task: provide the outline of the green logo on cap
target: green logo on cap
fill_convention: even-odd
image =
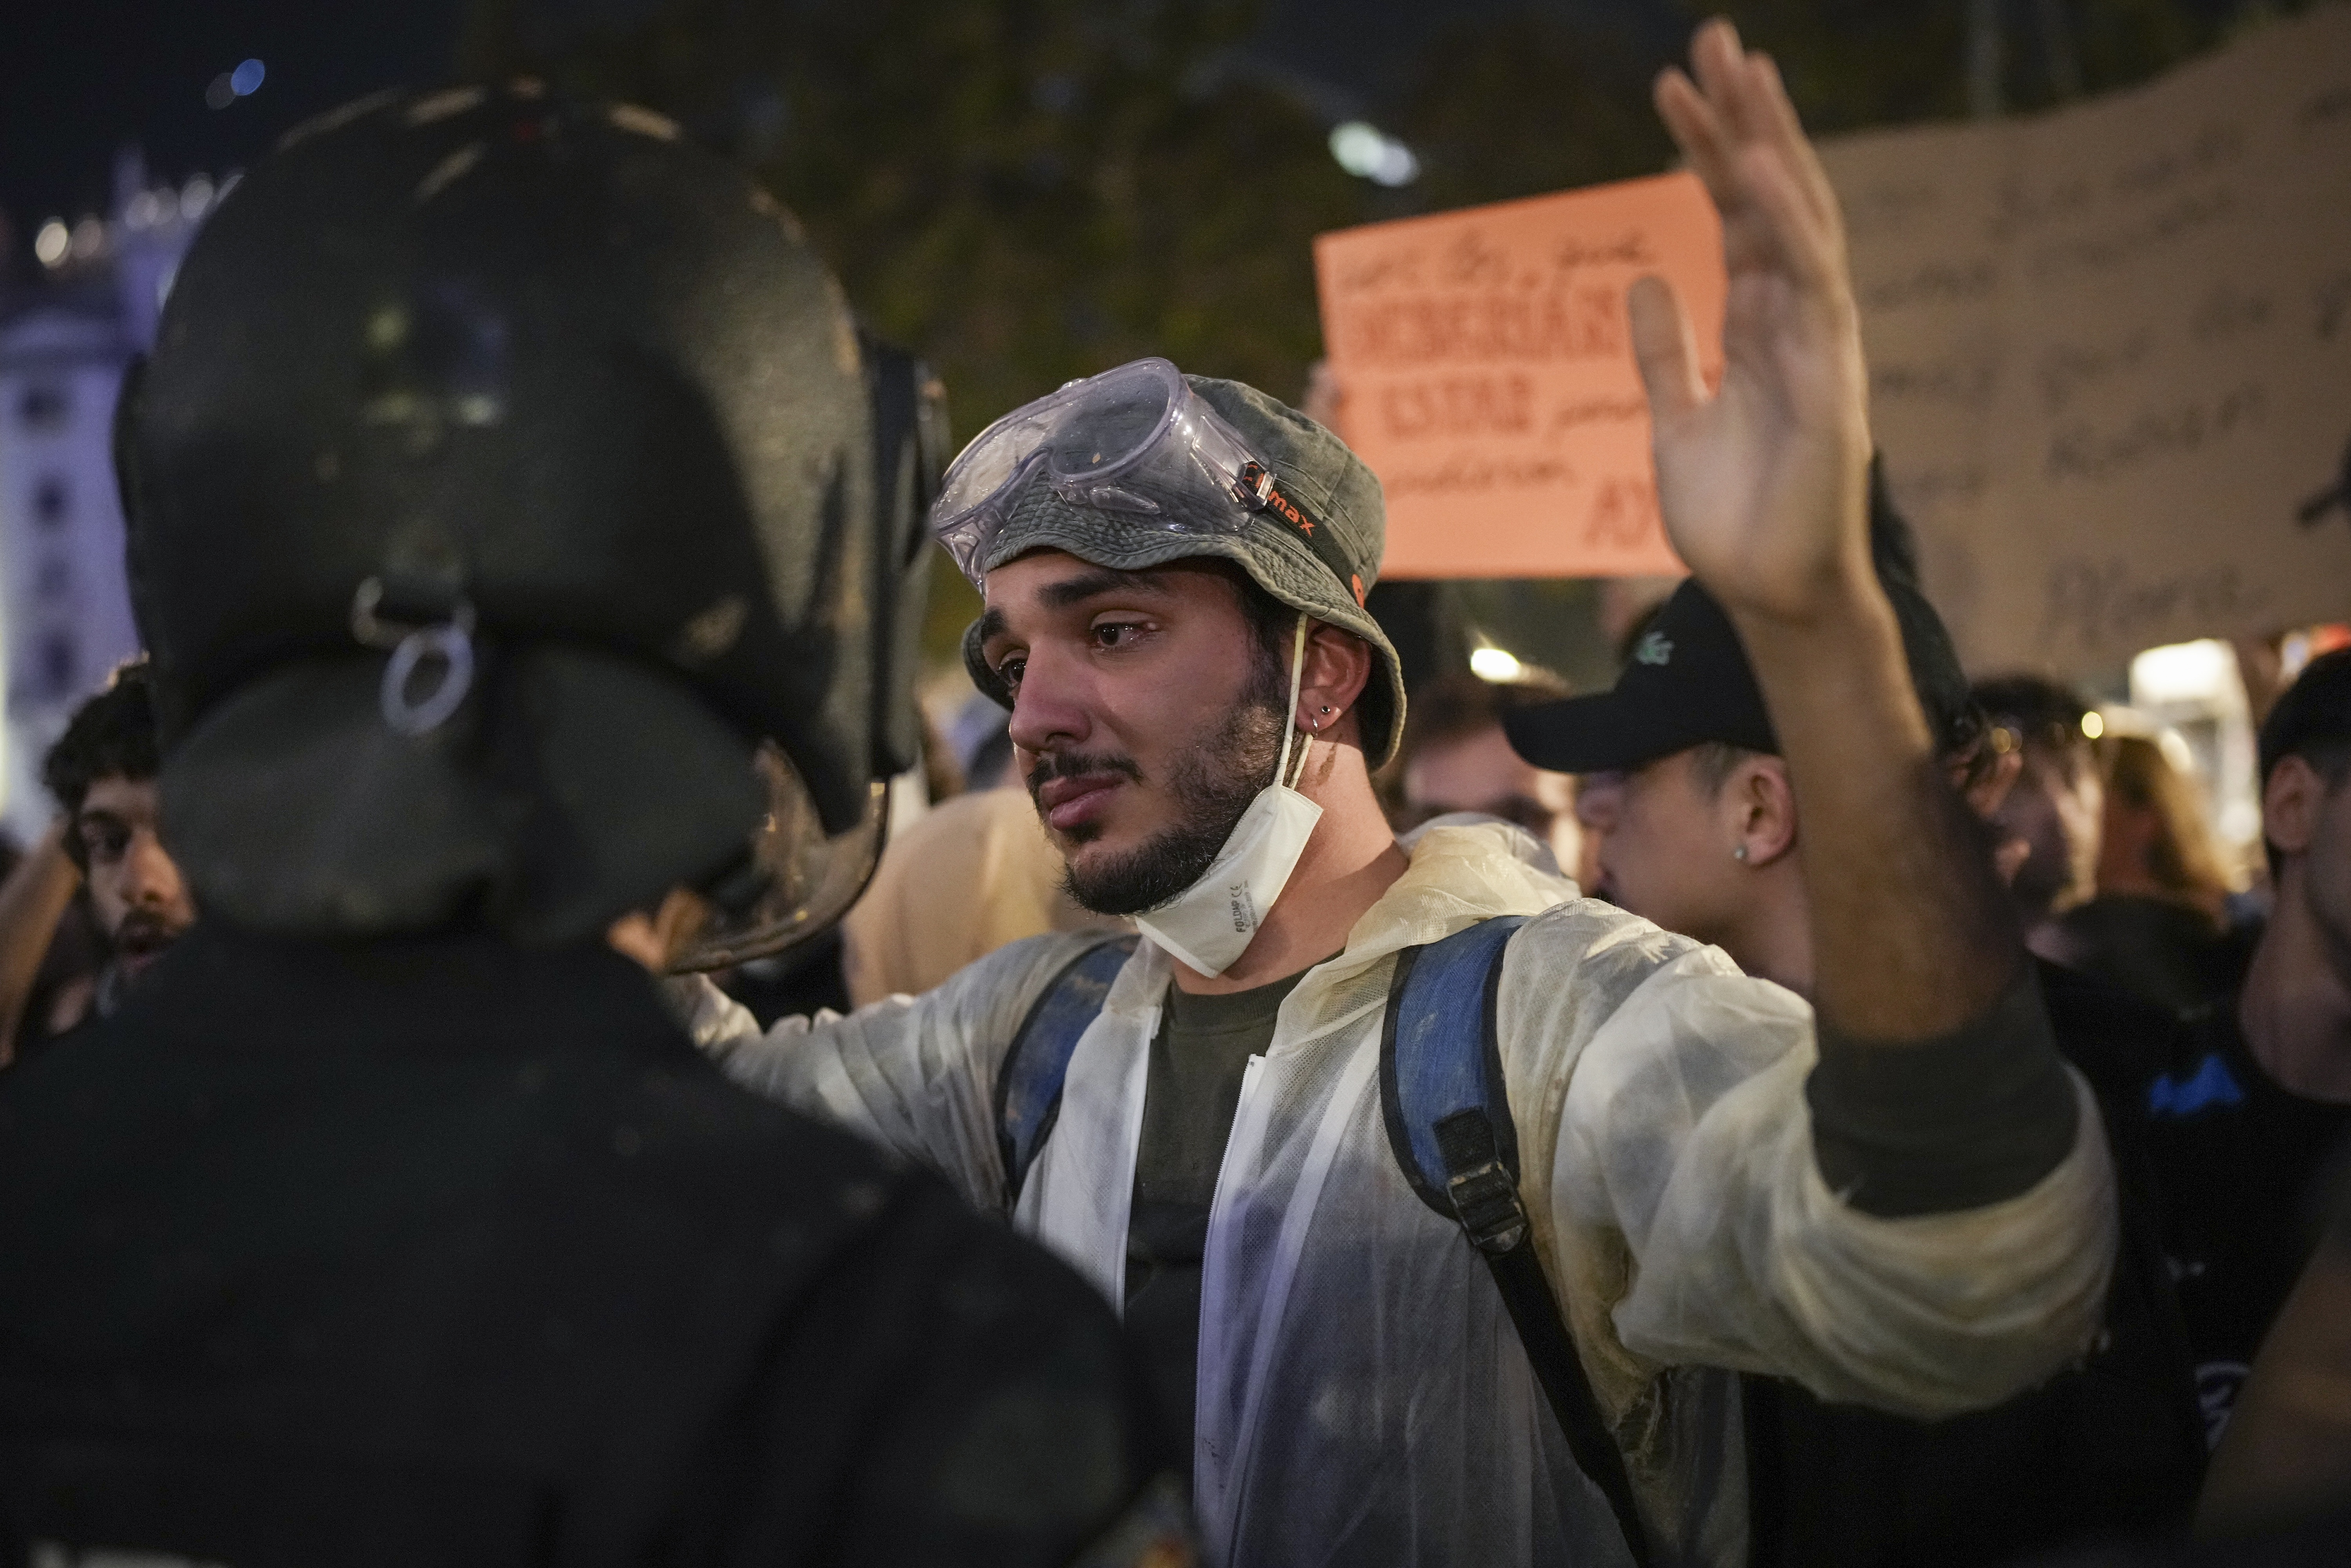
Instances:
[[[1635,662],[1662,667],[1669,663],[1673,648],[1673,643],[1659,631],[1650,631],[1638,643],[1633,655]]]

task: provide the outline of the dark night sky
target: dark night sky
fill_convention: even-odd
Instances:
[[[17,0],[8,6],[7,44],[0,68],[0,209],[9,217],[17,267],[30,267],[29,235],[45,218],[99,210],[107,203],[113,150],[127,141],[141,144],[155,173],[177,182],[200,170],[214,175],[253,162],[283,131],[304,118],[390,82],[434,79],[448,73],[463,0],[414,0],[363,9],[295,0]],[[248,57],[262,59],[267,71],[259,91],[216,111],[204,101],[208,83]]]
[[[9,220],[17,267],[30,267],[29,235],[47,216],[75,217],[105,205],[112,152],[127,141],[141,145],[155,173],[176,182],[199,170],[215,175],[252,162],[291,124],[382,85],[436,80],[449,74],[466,0],[410,0],[363,8],[303,0],[9,0],[0,61],[0,210]],[[1337,87],[1326,107],[1376,114],[1384,91],[1400,84],[1423,42],[1440,26],[1533,8],[1572,24],[1597,25],[1659,61],[1676,52],[1698,7],[1680,0],[1266,0],[1257,43],[1260,57],[1283,71]],[[259,92],[216,111],[204,103],[206,84],[249,57],[264,61],[267,76]],[[618,20],[653,7],[659,0],[523,0],[524,5],[583,19]],[[2242,10],[2242,0],[2192,0],[2188,9],[2216,17]]]
[[[141,145],[155,175],[177,182],[200,170],[214,176],[253,162],[289,126],[387,83],[432,81],[449,73],[465,0],[415,0],[363,8],[286,0],[15,0],[0,59],[0,211],[8,218],[16,276],[30,268],[29,237],[44,219],[101,210],[107,203],[113,151],[127,141]],[[1397,64],[1436,24],[1533,5],[1570,17],[1600,17],[1656,35],[1667,47],[1682,28],[1670,0],[1270,0],[1259,44],[1272,64],[1343,87],[1343,100],[1375,109],[1381,89],[1398,76]],[[249,57],[263,60],[267,74],[259,91],[217,110],[205,106],[206,85]],[[649,0],[540,0],[606,16],[643,6]]]

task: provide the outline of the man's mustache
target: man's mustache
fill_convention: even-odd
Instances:
[[[116,946],[133,951],[164,946],[175,940],[180,932],[179,925],[162,915],[143,909],[128,912],[117,928],[113,941]]]
[[[1117,773],[1139,783],[1143,781],[1142,769],[1130,758],[1123,756],[1063,752],[1041,754],[1026,777],[1026,786],[1034,802],[1046,783],[1059,778],[1071,778],[1102,773]]]

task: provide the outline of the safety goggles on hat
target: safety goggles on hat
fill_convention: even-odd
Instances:
[[[1196,538],[1242,535],[1269,521],[1305,544],[1346,585],[1354,575],[1317,517],[1284,493],[1242,436],[1196,393],[1172,362],[1149,357],[1071,383],[999,419],[977,436],[948,469],[931,515],[933,530],[968,580],[980,584],[989,549],[1030,485],[1042,484],[1065,503],[1115,515],[1138,531]]]

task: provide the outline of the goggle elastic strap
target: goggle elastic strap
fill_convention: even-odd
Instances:
[[[1359,575],[1353,571],[1316,516],[1283,494],[1276,485],[1271,473],[1253,458],[1246,463],[1231,489],[1235,500],[1251,511],[1272,519],[1301,540],[1351,593],[1360,609],[1364,604],[1366,591]]]

